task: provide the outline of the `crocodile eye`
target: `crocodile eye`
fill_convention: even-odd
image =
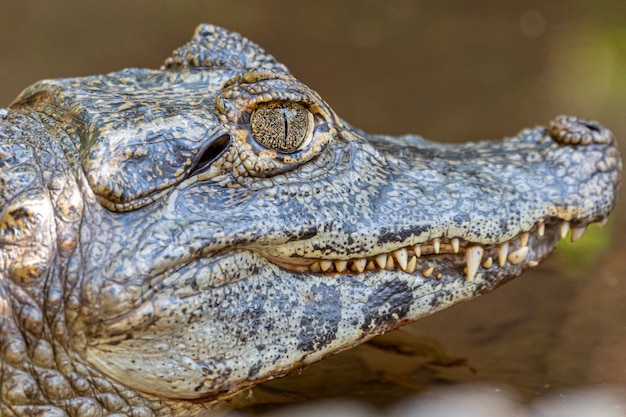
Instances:
[[[306,107],[296,102],[278,102],[272,103],[264,104],[254,110],[251,116],[251,129],[253,138],[264,147],[286,153],[291,153],[306,147],[312,138],[313,122],[313,117],[312,113],[308,111]]]

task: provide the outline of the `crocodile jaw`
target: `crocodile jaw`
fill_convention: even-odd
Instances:
[[[86,360],[110,375],[151,394],[169,398],[217,400],[262,381],[275,378],[361,343],[373,337],[487,292],[520,274],[548,255],[561,237],[561,227],[546,227],[543,237],[531,232],[526,246],[529,250],[524,261],[486,268],[480,267],[471,281],[462,272],[464,261],[443,255],[424,255],[420,258],[421,268],[433,268],[443,275],[437,279],[434,272],[425,278],[423,271],[405,272],[400,269],[341,273],[306,273],[291,271],[266,260],[256,252],[242,251],[235,256],[223,256],[220,261],[226,266],[236,258],[246,276],[238,275],[236,282],[200,292],[189,289],[180,292],[176,307],[169,297],[156,296],[149,304],[116,324],[121,328],[138,327],[147,315],[154,317],[159,310],[167,311],[168,315],[157,319],[147,331],[142,338],[130,340],[117,337],[102,341],[86,350]],[[511,255],[520,250],[518,239],[510,244]],[[151,375],[148,369],[159,369],[159,374]],[[210,356],[197,356],[198,352],[210,352]],[[179,316],[169,316],[176,311],[185,312]],[[179,378],[184,368],[185,378]],[[236,323],[246,323],[240,328]],[[138,350],[147,354],[137,355]],[[155,340],[159,341],[155,352]]]
[[[433,278],[439,280],[444,277],[457,279],[459,271],[463,272],[468,282],[473,280],[478,273],[484,273],[493,268],[503,269],[507,264],[534,267],[554,248],[552,236],[557,235],[561,238],[566,237],[571,225],[566,221],[552,221],[548,224],[541,222],[529,232],[524,232],[510,240],[493,245],[485,245],[468,242],[461,242],[459,238],[446,239],[436,238],[426,242],[398,248],[391,244],[383,252],[364,257],[349,259],[324,258],[318,259],[299,257],[277,257],[269,255],[264,256],[271,262],[288,270],[304,274],[363,274],[399,270],[409,274],[419,272],[425,278]],[[587,227],[579,225],[572,229],[571,239],[574,243],[583,235]],[[519,274],[512,271],[508,275],[514,276]]]

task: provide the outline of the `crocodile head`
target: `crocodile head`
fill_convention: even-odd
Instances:
[[[392,137],[366,134],[343,121],[315,92],[294,78],[282,64],[245,38],[214,26],[202,25],[190,43],[178,49],[160,70],[130,69],[102,76],[42,81],[26,90],[11,108],[17,114],[36,114],[47,132],[53,132],[65,161],[62,186],[49,186],[52,203],[33,197],[20,199],[29,228],[4,215],[4,228],[25,233],[43,224],[55,224],[45,250],[25,252],[34,262],[17,261],[19,250],[2,245],[4,275],[12,282],[40,283],[34,303],[55,305],[60,330],[47,332],[85,372],[187,411],[200,400],[211,401],[313,362],[456,303],[483,294],[541,262],[570,229],[572,241],[578,239],[590,223],[605,221],[615,202],[622,167],[612,134],[598,123],[560,116],[547,127],[535,127],[503,140],[451,145],[436,144],[417,136]]]

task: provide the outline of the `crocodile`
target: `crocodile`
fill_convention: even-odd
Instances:
[[[412,134],[398,137],[368,134],[343,121],[317,93],[296,79],[282,63],[243,36],[212,25],[200,25],[189,43],[175,50],[160,69],[126,69],[105,75],[40,81],[24,90],[0,116],[0,405],[1,416],[193,416],[205,412],[213,404],[259,382],[278,377],[425,316],[487,292],[540,263],[569,232],[572,241],[579,240],[589,223],[605,222],[615,203],[621,181],[621,160],[613,134],[597,122],[561,115],[545,127],[530,128],[505,139],[445,145]]]

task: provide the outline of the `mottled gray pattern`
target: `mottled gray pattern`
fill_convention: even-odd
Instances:
[[[298,368],[384,332],[493,289],[544,259],[570,227],[575,240],[589,223],[605,220],[615,202],[622,164],[611,133],[596,123],[560,116],[549,128],[537,127],[503,140],[443,146],[416,136],[371,136],[344,123],[316,93],[291,76],[283,65],[244,37],[204,24],[190,43],[178,49],[161,70],[129,69],[106,75],[42,81],[26,89],[9,109],[0,112],[0,404],[1,415],[90,416],[114,415],[145,416],[195,415],[225,395]],[[256,139],[249,124],[254,110],[264,106],[292,108],[292,102],[305,109],[312,125],[299,146],[279,147],[281,132],[264,142]],[[282,119],[266,124],[288,131],[287,113],[277,111]]]

